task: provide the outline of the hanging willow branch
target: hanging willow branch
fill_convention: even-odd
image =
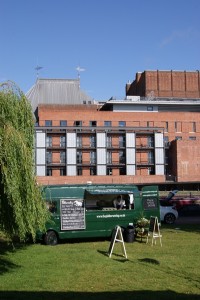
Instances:
[[[30,104],[23,93],[10,82],[0,86],[0,97],[0,228],[11,237],[17,235],[21,240],[25,240],[27,235],[31,235],[34,240],[37,229],[44,229],[44,225],[48,217],[44,202],[42,200],[42,196],[34,174],[33,162],[34,128],[33,116]]]

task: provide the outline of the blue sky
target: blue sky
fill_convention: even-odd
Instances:
[[[36,74],[35,67],[38,65],[43,67],[39,74],[39,78],[63,78],[72,79],[77,78],[78,74],[76,69],[78,65],[86,71],[80,72],[81,80],[81,88],[96,100],[107,100],[113,96],[120,99],[125,97],[125,85],[129,80],[134,81],[136,72],[147,70],[200,70],[200,0],[194,0],[81,0],[0,0],[0,83],[11,79],[26,93],[36,81]]]

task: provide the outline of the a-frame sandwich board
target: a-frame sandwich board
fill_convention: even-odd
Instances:
[[[114,248],[115,242],[120,242],[122,246],[123,255],[127,260],[127,257],[124,241],[122,233],[121,227],[117,225],[114,230],[112,236],[110,245],[108,253],[109,257],[111,257],[112,253]]]

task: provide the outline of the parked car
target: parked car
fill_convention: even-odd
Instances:
[[[164,197],[160,198],[160,202],[161,200],[163,204],[165,200],[166,205],[168,202],[171,206],[172,205],[176,206],[179,216],[200,215],[200,196],[195,196],[190,193],[190,196],[178,195],[177,196],[178,190],[174,190],[168,193],[167,197]]]
[[[200,216],[200,203],[192,203],[188,205],[183,205],[179,208],[177,208],[179,215],[180,216]]]
[[[161,221],[166,223],[167,224],[173,224],[176,220],[178,217],[178,212],[175,205],[173,205],[167,201],[161,200],[160,203],[160,217]]]
[[[198,197],[177,197],[173,198],[169,201],[174,205],[175,205],[180,216],[181,215],[190,215],[191,213],[194,214],[199,215],[200,213],[200,198]]]

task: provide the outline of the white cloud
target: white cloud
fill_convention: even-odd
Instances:
[[[186,40],[194,36],[196,36],[199,34],[191,28],[189,28],[185,30],[178,30],[174,31],[168,36],[163,39],[160,44],[160,47],[164,47],[174,42],[174,41],[181,40]]]

